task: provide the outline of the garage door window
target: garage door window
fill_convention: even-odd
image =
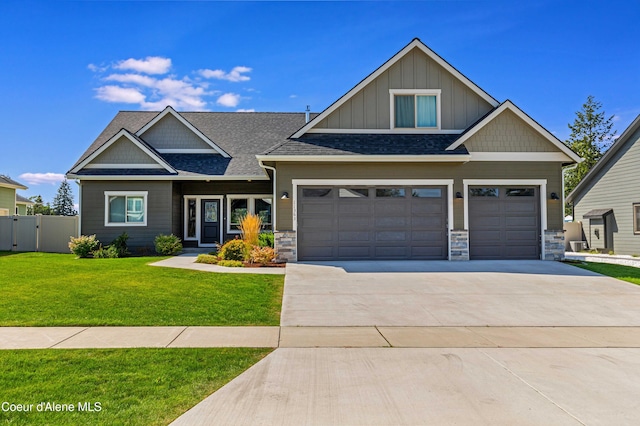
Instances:
[[[440,198],[442,194],[442,190],[439,188],[413,188],[412,191],[412,197],[419,198]]]
[[[405,189],[403,188],[377,188],[376,191],[376,197],[381,198],[392,198],[405,197]]]
[[[475,197],[498,197],[499,195],[499,188],[470,188],[469,191],[470,192],[470,196]]]
[[[302,196],[306,198],[319,198],[326,197],[330,195],[332,190],[331,188],[303,188],[302,191]]]
[[[531,197],[535,196],[535,193],[534,188],[510,188],[506,189],[506,196],[511,197]]]
[[[369,188],[339,188],[339,198],[368,198],[369,194]]]

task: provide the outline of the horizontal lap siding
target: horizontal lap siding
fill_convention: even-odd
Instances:
[[[172,185],[171,181],[163,182],[155,182],[133,181],[124,182],[114,181],[82,181],[81,234],[88,235],[96,234],[104,246],[108,244],[125,231],[129,237],[128,246],[135,249],[153,249],[153,239],[159,234],[168,234],[172,232]],[[148,191],[147,204],[147,226],[104,226],[105,214],[105,191]]]
[[[292,179],[454,179],[453,194],[463,191],[463,179],[547,179],[547,199],[550,192],[562,193],[562,175],[560,163],[528,162],[470,162],[465,164],[457,163],[364,163],[319,163],[315,164],[293,163],[277,163],[277,184],[276,193],[281,194],[285,191],[292,195]],[[293,230],[292,200],[277,200],[277,230]],[[563,219],[563,209],[560,201],[547,200],[547,229],[556,230],[562,229]],[[454,200],[454,229],[464,229],[463,200]]]
[[[575,201],[574,220],[581,221],[587,238],[589,237],[589,219],[583,219],[583,215],[594,209],[613,209],[613,215],[611,219],[613,242],[613,247],[607,247],[620,254],[640,254],[640,235],[633,234],[633,203],[640,203],[640,181],[638,177],[638,164],[640,164],[640,130],[629,138],[629,143],[614,156],[609,162],[610,166],[603,169],[593,180],[591,186],[583,197]],[[594,227],[592,225],[592,246],[597,247],[604,247],[604,237],[601,232],[599,242],[593,234]]]

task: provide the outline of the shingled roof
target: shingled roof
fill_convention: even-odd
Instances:
[[[0,186],[18,189],[22,189],[24,190],[28,189],[26,186],[4,175],[0,175]]]
[[[305,124],[305,113],[199,112],[181,112],[180,115],[232,157],[228,159],[216,154],[176,154],[156,153],[178,171],[179,176],[215,175],[232,176],[264,176],[264,171],[259,165],[255,156],[284,141],[293,133]],[[160,112],[143,112],[121,111],[115,117],[73,166],[72,170],[97,150],[122,129],[134,134],[140,130]],[[149,171],[140,170],[106,169],[86,169],[76,174],[85,176],[96,175],[149,175]],[[151,174],[164,175],[163,171],[157,170]]]

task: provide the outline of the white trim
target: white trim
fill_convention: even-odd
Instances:
[[[247,199],[247,207],[248,213],[255,214],[255,199],[271,199],[271,230],[275,227],[273,212],[275,207],[273,195],[271,194],[226,194],[227,203],[227,213],[226,230],[227,234],[240,234],[240,230],[231,229],[231,201],[235,199]]]
[[[66,175],[68,179],[89,180],[102,181],[106,180],[111,181],[191,181],[235,181],[239,180],[254,181],[262,181],[269,180],[269,176],[246,176],[248,175],[241,176],[199,175],[195,176],[163,175],[80,175],[72,173]]]
[[[441,128],[441,89],[389,89],[390,107],[390,123],[391,129],[394,133],[400,130],[404,130],[408,128],[397,128],[395,124],[395,104],[394,99],[396,95],[413,95],[414,99],[414,119],[415,127],[411,130],[422,131],[427,130],[439,132]],[[417,102],[416,96],[436,96],[436,127],[418,127],[417,125],[418,119],[417,118],[418,110],[416,102]]]
[[[381,66],[354,87],[330,106],[291,136],[297,138],[304,134],[317,123],[320,122],[354,96],[358,92],[373,81],[396,63],[409,52],[415,48],[419,49],[430,58],[479,96],[494,107],[498,106],[499,102],[466,77],[442,58],[430,49],[421,41],[416,38]]]
[[[454,228],[453,197],[453,189],[454,179],[292,179],[293,229],[297,234],[298,223],[297,222],[297,201],[298,186],[324,185],[333,186],[349,185],[382,186],[398,185],[409,186],[447,186],[447,241],[448,259],[451,260],[451,232]],[[296,237],[296,252],[298,252],[297,243],[298,239]]]
[[[544,260],[545,248],[545,242],[544,233],[547,228],[547,202],[546,198],[547,186],[547,179],[463,179],[464,195],[464,229],[469,231],[469,186],[487,185],[504,186],[539,186],[540,208],[540,224],[541,228],[540,243],[541,252],[540,254],[541,260]],[[469,245],[472,243],[469,238]]]
[[[146,227],[148,218],[147,216],[148,212],[148,191],[104,191],[104,227]],[[125,197],[125,221],[126,219],[126,215],[127,197],[143,197],[143,222],[131,222],[113,223],[109,222],[109,196],[120,197]]]
[[[201,202],[203,199],[210,200],[217,200],[220,202],[219,213],[220,226],[219,227],[219,243],[223,244],[224,217],[223,212],[224,210],[223,195],[183,195],[183,204],[184,208],[183,212],[183,235],[185,241],[196,241],[199,247],[215,247],[215,244],[207,243],[201,243]],[[196,199],[196,238],[187,238],[188,224],[187,220],[188,218],[188,199]]]
[[[169,113],[173,116],[201,139],[214,150],[226,158],[230,158],[230,155],[229,155],[189,122],[180,114],[174,110],[171,106],[168,106],[144,126],[136,132],[136,136],[141,136]]]
[[[443,129],[421,128],[417,128],[413,129],[409,128],[379,129],[344,129],[322,128],[313,128],[306,132],[306,134],[461,134],[466,129]]]
[[[0,217],[6,216],[10,216],[9,215],[10,210],[6,208],[0,208]]]
[[[277,195],[277,171],[275,167],[271,166],[265,165],[262,160],[259,160],[259,164],[262,168],[272,170],[273,174],[272,185],[273,190],[272,215],[272,232],[277,232],[276,225],[276,216],[277,208],[276,204],[279,198]],[[265,174],[269,175],[268,174],[265,169]]]
[[[470,152],[471,157],[471,161],[490,161],[529,162],[566,162],[567,160],[571,160],[567,155],[561,152]]]
[[[11,189],[16,189],[27,190],[28,188],[28,187],[21,185],[15,185],[3,182],[0,182],[0,187]]]
[[[468,154],[434,155],[361,155],[358,154],[354,155],[257,155],[256,158],[261,161],[281,161],[304,162],[467,162],[471,160],[472,156]]]
[[[93,164],[88,164],[83,168],[88,169],[164,169],[160,164],[129,164],[107,163],[95,163]]]
[[[579,163],[584,160],[576,154],[552,134],[535,121],[510,101],[508,99],[488,115],[480,122],[463,135],[446,149],[447,151],[454,150],[468,140],[480,130],[507,109],[511,111],[556,147],[562,152],[573,162]]]
[[[174,154],[172,153],[181,154],[219,154],[218,150],[212,149],[208,149],[204,148],[206,149],[157,149],[157,152],[161,153]]]
[[[151,158],[163,168],[171,173],[176,173],[178,172],[174,169],[160,157],[150,150],[143,144],[141,143],[125,129],[121,129],[119,132],[108,140],[101,146],[71,170],[69,175],[76,173],[87,166],[92,161],[105,151],[105,150],[122,137],[126,138]],[[128,175],[127,178],[131,178]]]

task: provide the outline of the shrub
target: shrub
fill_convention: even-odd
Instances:
[[[101,246],[97,249],[92,252],[94,258],[117,258],[122,257],[119,252],[116,246],[112,245],[111,245],[104,248]]]
[[[262,265],[266,265],[274,259],[275,255],[274,250],[270,247],[261,247],[255,246],[257,247],[253,247],[250,253],[250,261],[253,263],[257,263]]]
[[[243,267],[244,265],[242,261],[232,260],[220,260],[218,263],[219,266],[230,267]]]
[[[128,236],[126,232],[122,232],[107,248],[107,251],[111,254],[110,258],[117,258],[124,257],[130,254],[127,245]]]
[[[252,247],[258,245],[260,231],[262,224],[262,222],[259,216],[249,213],[242,218],[240,224],[240,229],[242,236],[242,238],[246,244]]]
[[[258,246],[263,247],[269,247],[274,248],[274,236],[273,232],[263,232],[265,233],[260,233],[258,237]]]
[[[154,240],[155,249],[158,254],[165,255],[174,255],[181,251],[183,248],[180,238],[172,234],[170,235],[165,235],[161,234],[156,236]]]
[[[212,264],[216,264],[220,261],[219,260],[218,256],[209,254],[199,254],[196,259],[196,263]]]
[[[82,235],[76,238],[72,236],[68,244],[70,251],[74,254],[79,258],[86,258],[99,246],[99,242],[96,238],[96,234],[90,236],[86,236]]]
[[[92,253],[94,258],[107,258],[107,250],[100,245],[98,249],[94,250]]]
[[[227,242],[221,248],[219,254],[221,259],[226,260],[244,261],[247,257],[247,249],[246,245],[244,241],[239,239],[235,239]]]
[[[610,255],[614,255],[615,254],[614,251],[611,250],[607,253]]]

